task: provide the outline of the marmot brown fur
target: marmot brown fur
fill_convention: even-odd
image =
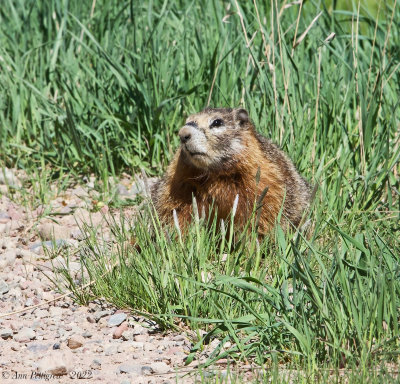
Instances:
[[[299,174],[292,162],[276,145],[257,133],[249,118],[247,111],[243,109],[207,108],[201,112],[190,116],[179,132],[181,144],[167,170],[165,176],[152,188],[152,197],[156,210],[162,221],[172,223],[173,210],[176,210],[180,225],[184,226],[191,220],[193,213],[193,195],[196,199],[199,211],[204,210],[207,215],[216,213],[219,219],[228,219],[237,195],[239,196],[235,219],[235,225],[243,226],[252,214],[255,203],[267,186],[268,190],[262,202],[258,231],[263,234],[271,230],[283,205],[281,224],[283,228],[289,227],[289,222],[296,226],[300,223],[304,210],[310,205],[310,186]],[[209,207],[213,207],[212,213]]]

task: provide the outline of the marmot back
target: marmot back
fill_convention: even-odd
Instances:
[[[259,224],[259,232],[264,234],[272,229],[283,203],[283,211],[281,222],[282,228],[287,228],[290,222],[296,226],[300,223],[304,210],[310,205],[310,188],[307,182],[302,178],[289,158],[274,144],[256,132],[245,109],[217,109],[207,108],[201,112],[190,116],[179,132],[181,144],[164,176],[152,189],[152,198],[159,217],[165,222],[172,222],[172,211],[176,210],[180,224],[186,225],[191,219],[193,212],[192,202],[195,195],[199,211],[204,210],[207,215],[217,214],[219,219],[227,220],[237,194],[239,198],[234,224],[241,226],[245,224],[252,213],[256,199],[258,199],[267,186],[268,192],[263,199]],[[256,177],[259,171],[259,179],[257,184]]]

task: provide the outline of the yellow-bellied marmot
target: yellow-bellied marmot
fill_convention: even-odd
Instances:
[[[265,233],[272,229],[283,203],[281,225],[286,229],[290,221],[296,227],[301,219],[305,208],[309,206],[311,193],[308,183],[302,178],[289,158],[274,144],[256,132],[246,110],[226,108],[208,108],[200,112],[190,116],[179,132],[181,145],[168,168],[165,175],[152,189],[152,198],[157,212],[163,222],[172,222],[173,210],[176,210],[180,224],[185,226],[191,220],[193,213],[193,195],[196,199],[199,211],[203,210],[208,214],[218,214],[218,220],[228,218],[237,195],[239,196],[235,219],[235,224],[241,226],[245,224],[253,211],[254,203],[268,186],[268,190],[263,200],[258,229],[260,233]],[[209,207],[214,207],[211,213]],[[259,172],[258,183],[256,176]]]

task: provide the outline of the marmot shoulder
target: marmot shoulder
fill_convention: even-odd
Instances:
[[[173,210],[176,210],[180,224],[186,225],[191,220],[193,213],[193,195],[196,199],[199,211],[204,211],[208,215],[217,215],[219,220],[228,218],[237,195],[239,196],[235,219],[235,224],[240,226],[246,223],[253,211],[255,201],[260,197],[267,186],[268,190],[262,202],[259,226],[259,232],[264,234],[272,229],[282,208],[281,224],[283,228],[289,227],[291,222],[294,226],[299,225],[304,211],[310,204],[311,195],[310,186],[298,172],[293,163],[285,153],[269,140],[256,132],[246,110],[226,108],[208,108],[198,113],[191,115],[179,132],[181,144],[168,167],[164,177],[152,188],[152,197],[156,210],[162,221],[171,223]]]

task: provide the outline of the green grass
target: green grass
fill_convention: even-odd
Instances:
[[[143,211],[138,223],[111,223],[114,231],[114,247],[104,247],[91,231],[80,254],[89,278],[80,283],[97,282],[85,291],[64,271],[65,282],[81,302],[100,295],[120,306],[148,314],[166,327],[176,327],[178,318],[195,330],[198,343],[189,360],[204,347],[200,330],[207,329],[208,336],[232,343],[228,352],[218,348],[208,362],[227,354],[233,358],[300,370],[317,381],[328,382],[324,369],[346,368],[348,382],[366,382],[375,367],[387,369],[398,364],[399,343],[400,251],[400,180],[399,44],[400,8],[397,2],[382,2],[376,7],[354,2],[344,10],[338,2],[311,1],[283,8],[282,2],[200,2],[68,1],[55,0],[46,2],[6,0],[0,10],[0,164],[25,169],[34,187],[32,207],[49,200],[48,185],[58,179],[61,189],[67,180],[94,172],[102,182],[104,201],[108,191],[108,177],[125,171],[136,173],[142,167],[150,174],[161,174],[178,144],[177,133],[185,116],[206,106],[245,106],[258,130],[282,146],[308,180],[319,186],[306,233],[284,234],[278,229],[273,237],[259,242],[254,232],[234,235],[231,241],[214,228],[197,223],[181,238],[176,231],[166,235],[151,212]]]

